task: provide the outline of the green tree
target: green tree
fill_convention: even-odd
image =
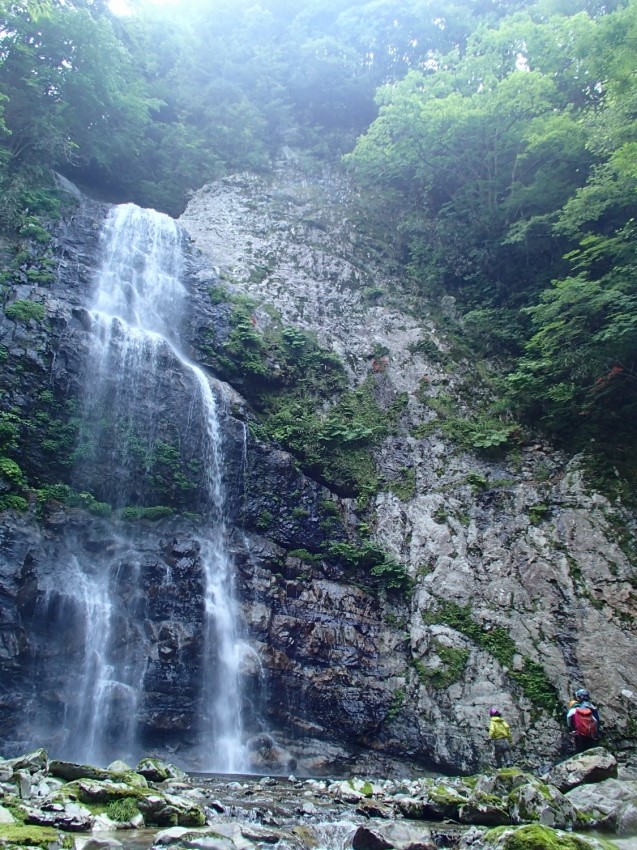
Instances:
[[[26,188],[42,179],[49,167],[65,170],[96,165],[106,170],[115,170],[123,158],[135,157],[151,104],[136,78],[130,57],[116,36],[109,16],[94,3],[65,4],[52,1],[48,4],[6,5],[3,23],[3,36],[0,45],[0,93],[3,99],[5,132],[1,140],[4,165],[1,177],[3,194],[19,198]],[[13,207],[5,202],[3,209],[9,212]]]

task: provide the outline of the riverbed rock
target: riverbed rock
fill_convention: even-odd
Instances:
[[[490,830],[480,834],[473,834],[460,842],[460,850],[467,850],[468,846],[475,850],[522,850],[554,850],[558,847],[562,850],[607,850],[603,842],[595,838],[552,829],[539,823],[516,827],[502,827]]]
[[[118,850],[124,846],[122,842],[112,837],[100,837],[94,836],[81,845],[77,847],[77,850]]]
[[[610,778],[596,783],[579,785],[566,793],[566,797],[573,806],[577,814],[579,823],[584,827],[609,829],[620,834],[633,833],[637,827],[637,780],[619,780]]]
[[[576,814],[572,802],[561,793],[557,788],[535,780],[518,786],[510,792],[508,799],[511,823],[525,823],[530,821],[537,822],[543,825],[561,829],[571,828],[576,819]]]
[[[176,830],[164,831],[158,834],[152,846],[154,848],[165,848],[174,845],[192,850],[236,850],[236,846],[233,841],[211,829],[196,832]]]
[[[396,850],[435,850],[436,845],[432,838],[430,830],[423,826],[396,822],[388,824],[380,824],[359,826],[352,838],[352,847],[356,850]]]
[[[136,767],[136,772],[147,779],[155,783],[170,779],[183,779],[186,775],[184,771],[169,763],[165,763],[160,759],[147,757],[141,760]]]
[[[601,747],[596,747],[574,756],[558,764],[542,777],[546,782],[556,786],[560,791],[565,792],[582,784],[599,782],[605,779],[617,777],[618,769],[617,759],[609,752]]]
[[[15,823],[15,819],[9,810],[3,806],[0,805],[0,824],[10,824]]]

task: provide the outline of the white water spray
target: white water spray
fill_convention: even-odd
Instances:
[[[204,635],[202,732],[204,741],[201,757],[203,769],[221,772],[240,772],[243,768],[240,665],[243,647],[237,627],[239,618],[234,595],[232,564],[228,552],[224,505],[222,435],[215,396],[205,373],[180,353],[179,328],[184,315],[186,293],[180,279],[183,267],[180,233],[174,221],[162,214],[128,204],[113,209],[103,231],[103,261],[99,272],[92,315],[94,339],[90,362],[85,415],[94,430],[87,442],[100,457],[120,460],[112,482],[102,486],[112,504],[120,506],[134,504],[137,483],[134,460],[139,463],[139,453],[155,442],[159,416],[165,412],[161,375],[166,364],[181,373],[192,392],[187,427],[197,433],[201,449],[199,461],[204,472],[206,501],[202,508],[207,520],[207,529],[200,539],[200,550],[204,571]],[[92,621],[96,639],[87,634],[85,646],[85,714],[93,719],[87,748],[99,748],[99,717],[107,715],[118,691],[114,683],[127,687],[123,673],[109,648],[113,606],[108,585],[100,586],[100,602],[88,598],[85,603],[86,619]],[[130,464],[121,443],[104,426],[106,410],[110,420],[129,428]]]

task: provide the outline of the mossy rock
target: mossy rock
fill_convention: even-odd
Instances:
[[[143,799],[145,789],[135,787],[123,782],[116,782],[97,780],[82,779],[67,783],[54,795],[63,802],[70,800],[77,800],[89,806],[103,806],[128,797],[136,799]]]
[[[40,827],[32,825],[2,825],[0,827],[0,848],[27,847],[35,847],[44,850],[62,850],[62,848],[71,848],[75,845],[73,837],[59,832],[55,829],[48,827]]]
[[[428,795],[430,801],[446,806],[457,807],[467,803],[467,797],[460,793],[457,789],[442,785],[435,785],[429,790]]]
[[[570,828],[576,820],[576,812],[571,802],[555,787],[546,785],[536,779],[517,787],[510,794],[508,800],[512,823],[538,822],[543,825],[558,828]]]
[[[81,779],[90,779],[103,780],[111,778],[112,774],[108,769],[57,760],[52,760],[49,764],[49,774],[69,782]]]
[[[565,832],[537,824],[520,826],[516,828],[500,827],[490,830],[483,836],[483,843],[491,850],[617,850],[612,842],[586,837],[582,837],[569,832]]]
[[[474,778],[475,781],[473,786],[476,792],[489,795],[493,795],[497,797],[507,797],[518,787],[532,783],[537,783],[542,784],[531,774],[526,773],[518,768],[512,767],[500,769],[494,773],[485,774],[481,774]]]
[[[171,779],[182,779],[186,777],[184,771],[169,763],[168,764],[157,758],[147,757],[139,761],[136,768],[136,772],[152,782],[162,782]]]
[[[510,819],[507,809],[502,805],[502,801],[487,801],[478,797],[462,805],[458,809],[458,819],[461,823],[468,824],[475,824],[489,826],[502,825],[510,823]]]
[[[130,770],[124,773],[118,773],[113,775],[113,781],[120,783],[124,783],[134,788],[143,789],[148,788],[148,783],[146,778],[142,775],[132,770]]]
[[[163,827],[177,826],[188,827],[200,827],[206,825],[206,814],[201,806],[182,800],[169,799],[158,793],[152,793],[141,796],[138,802],[139,808],[143,815],[145,824]]]

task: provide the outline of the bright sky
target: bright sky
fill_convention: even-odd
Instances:
[[[132,9],[127,0],[109,0],[109,7],[114,14],[121,16],[132,14]],[[148,0],[148,2],[158,5],[165,6],[175,6],[180,4],[181,0]]]

